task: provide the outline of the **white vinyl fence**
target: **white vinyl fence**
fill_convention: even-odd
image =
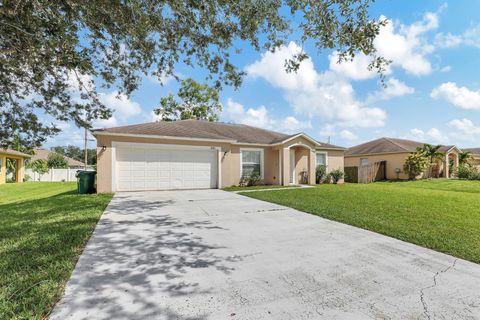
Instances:
[[[30,175],[30,181],[52,182],[73,181],[77,181],[75,176],[77,171],[82,169],[73,169],[67,168],[69,169],[51,169],[46,173],[41,175],[35,172],[30,169],[25,169],[25,175]],[[87,171],[93,171],[93,169],[87,169]]]

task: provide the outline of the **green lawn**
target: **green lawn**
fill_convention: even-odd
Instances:
[[[20,184],[7,184],[0,187],[0,319],[42,319],[49,315],[52,307],[61,296],[65,283],[68,279],[101,214],[113,196],[109,194],[95,195],[76,195],[76,183],[51,183],[31,182]]]
[[[291,207],[306,212],[380,233],[442,252],[478,263],[480,263],[480,181],[441,180],[425,181],[407,182],[384,182],[369,184],[322,185],[315,188],[286,190],[279,192],[259,192],[243,193],[247,196]]]
[[[292,186],[274,185],[262,185],[258,186],[243,187],[239,186],[232,186],[223,188],[222,190],[227,191],[235,191],[252,190],[271,189],[284,188],[288,188],[297,187],[299,186]]]

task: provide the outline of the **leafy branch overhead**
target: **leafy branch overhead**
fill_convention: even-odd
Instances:
[[[219,88],[224,85],[240,87],[244,72],[233,63],[233,56],[241,54],[238,44],[246,44],[255,49],[272,51],[296,37],[299,43],[312,41],[318,49],[335,48],[340,51],[340,59],[351,59],[358,51],[372,56],[372,66],[381,72],[387,62],[375,54],[373,41],[383,22],[369,19],[368,10],[372,0],[240,0],[228,0],[180,1],[176,0],[84,1],[73,0],[55,1],[45,0],[23,1],[6,0],[0,2],[0,143],[4,147],[11,146],[13,136],[19,136],[23,144],[31,147],[40,145],[47,137],[58,133],[59,129],[38,116],[45,114],[55,120],[75,122],[78,126],[87,127],[93,119],[108,119],[113,113],[100,102],[97,86],[108,88],[114,86],[118,92],[128,95],[137,89],[145,75],[154,74],[160,79],[173,75],[178,64],[207,70],[207,80]],[[288,71],[295,71],[306,55],[302,53],[285,63]],[[294,22],[292,17],[302,17],[301,23]]]
[[[222,106],[219,101],[219,93],[217,89],[209,87],[208,84],[200,84],[190,78],[189,78],[181,82],[181,87],[177,95],[181,99],[178,102],[172,94],[170,94],[166,97],[162,97],[160,101],[161,107],[154,110],[154,113],[159,116],[164,121],[168,121],[192,119],[211,121],[218,121],[218,112],[222,111]]]

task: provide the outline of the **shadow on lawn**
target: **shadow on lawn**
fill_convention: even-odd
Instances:
[[[84,252],[68,285],[65,297],[52,315],[51,319],[63,319],[72,314],[81,318],[90,316],[94,311],[96,319],[142,319],[151,318],[174,319],[202,319],[207,316],[198,310],[189,310],[185,301],[191,299],[204,299],[208,304],[212,287],[212,283],[200,283],[195,280],[196,270],[203,269],[228,274],[234,270],[235,262],[242,260],[240,256],[223,256],[217,251],[225,247],[206,242],[199,234],[201,230],[212,229],[222,232],[227,230],[193,215],[187,219],[181,219],[172,214],[165,214],[161,209],[176,202],[169,200],[151,201],[132,196],[123,196],[114,199],[109,206]],[[174,309],[170,299],[177,301],[179,309]],[[178,314],[182,308],[189,316]]]
[[[62,285],[68,278],[81,251],[106,205],[110,199],[112,195],[77,195],[74,190],[49,197],[0,205],[0,304],[0,318],[40,318],[57,301],[62,289]]]

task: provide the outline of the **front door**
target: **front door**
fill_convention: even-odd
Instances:
[[[295,149],[290,149],[290,183],[292,184],[296,184],[296,180],[295,163],[296,165],[295,156]]]

